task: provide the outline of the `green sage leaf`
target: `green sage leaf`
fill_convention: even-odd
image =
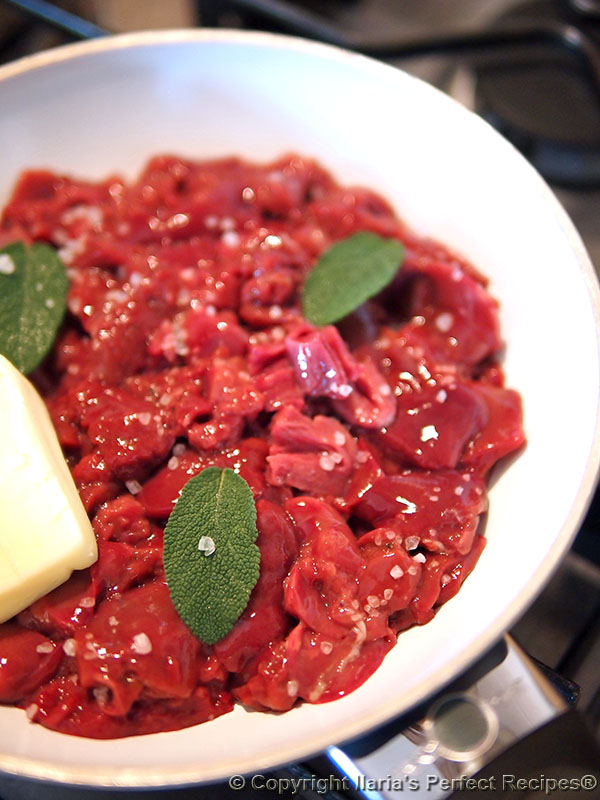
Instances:
[[[14,242],[0,249],[0,352],[6,357],[24,374],[30,373],[45,357],[52,346],[66,309],[66,299],[69,283],[65,268],[54,249],[40,242],[26,247],[22,242]]]
[[[342,319],[380,291],[393,279],[401,265],[404,255],[403,245],[395,239],[383,238],[370,232],[360,232],[334,244],[323,254],[306,279],[302,296],[302,308],[304,317],[310,322],[319,326],[327,325]]]
[[[164,567],[172,601],[181,618],[197,637],[209,645],[221,639],[230,631],[244,610],[259,576],[260,552],[254,543],[257,537],[256,509],[252,493],[246,481],[232,470],[209,467],[188,481],[168,520],[164,535]]]

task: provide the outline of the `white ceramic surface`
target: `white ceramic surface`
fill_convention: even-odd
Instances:
[[[504,631],[541,588],[572,538],[594,485],[598,460],[599,357],[597,336],[598,286],[578,234],[545,184],[512,147],[480,120],[437,91],[397,70],[332,48],[277,36],[221,31],[138,34],[63,48],[0,68],[0,202],[4,202],[21,168],[42,166],[96,178],[117,170],[133,175],[151,154],[168,151],[197,158],[235,154],[262,161],[293,150],[319,158],[343,184],[361,183],[381,191],[416,230],[434,236],[466,255],[492,280],[491,291],[500,299],[503,330],[508,347],[505,365],[509,384],[523,393],[528,447],[493,487],[487,531],[488,545],[475,571],[461,591],[429,625],[404,633],[377,673],[355,693],[332,704],[300,707],[283,716],[237,711],[210,723],[178,732],[112,741],[93,741],[64,736],[28,723],[22,710],[0,708],[0,769],[13,773],[95,785],[162,785],[211,780],[296,759],[348,738],[409,708],[457,673]]]

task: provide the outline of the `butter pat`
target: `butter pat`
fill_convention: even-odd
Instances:
[[[92,527],[68,468],[45,404],[32,385],[6,358],[0,355],[0,622],[5,621],[68,579],[72,571],[90,566],[97,558],[97,547]]]

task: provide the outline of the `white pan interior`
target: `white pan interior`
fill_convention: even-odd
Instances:
[[[235,154],[262,161],[293,150],[319,158],[343,184],[362,183],[383,193],[412,226],[462,252],[492,279],[491,290],[500,301],[503,331],[508,347],[505,365],[508,383],[523,394],[528,446],[492,489],[486,551],[460,593],[426,626],[404,633],[377,673],[355,693],[330,705],[304,706],[283,715],[235,712],[193,729],[114,741],[93,741],[60,735],[28,723],[22,711],[0,707],[0,770],[82,784],[161,785],[212,780],[293,760],[351,737],[409,708],[467,665],[507,627],[538,592],[572,538],[594,484],[598,459],[599,362],[597,337],[598,289],[594,274],[577,233],[547,187],[516,151],[480,120],[432,88],[396,70],[331,48],[271,35],[197,31],[127,36],[63,48],[0,69],[0,202],[4,203],[21,168],[46,166],[93,179],[118,170],[133,176],[151,154],[168,151],[196,158]]]

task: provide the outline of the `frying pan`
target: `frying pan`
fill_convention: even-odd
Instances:
[[[68,46],[20,60],[0,69],[0,201],[4,202],[21,168],[37,166],[95,179],[117,171],[132,177],[150,155],[166,151],[198,159],[234,154],[259,162],[293,150],[319,159],[342,184],[364,184],[381,192],[416,232],[433,236],[472,260],[491,279],[490,290],[500,300],[507,384],[522,392],[528,446],[493,482],[486,531],[488,545],[478,565],[457,596],[442,608],[430,624],[404,632],[377,672],[354,693],[330,704],[301,706],[283,715],[250,712],[238,706],[233,713],[191,729],[113,741],[94,741],[62,735],[28,723],[22,710],[0,707],[0,770],[10,774],[92,786],[147,787],[202,783],[297,760],[378,726],[434,693],[482,654],[533,601],[568,547],[583,516],[595,484],[599,458],[598,400],[599,396],[598,284],[580,238],[549,188],[519,154],[484,122],[433,88],[393,68],[338,49],[293,38],[255,33],[199,30],[128,35]]]

